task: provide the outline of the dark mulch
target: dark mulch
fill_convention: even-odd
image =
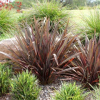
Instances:
[[[4,95],[1,97],[0,96],[0,100],[11,100],[11,96],[8,92],[8,94]]]

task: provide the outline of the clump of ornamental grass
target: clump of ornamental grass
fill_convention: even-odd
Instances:
[[[93,38],[92,37],[94,34],[95,33],[96,33],[95,36],[96,34],[97,40],[99,38],[100,30],[100,13],[99,9],[95,9],[93,10],[88,10],[88,14],[86,15],[82,15],[82,20],[83,20],[86,32],[89,38]]]
[[[46,2],[40,3],[38,2],[37,4],[33,5],[34,10],[35,8],[35,13],[34,14],[36,18],[44,18],[45,17],[50,18],[51,21],[56,21],[60,19],[64,18],[68,15],[65,13],[64,7],[62,7],[62,4],[57,1],[54,1],[54,0],[50,2]]]
[[[81,44],[80,40],[78,38],[78,42],[79,48],[78,47],[76,51],[78,52],[82,52],[77,56],[77,60],[73,65],[73,66],[77,66],[79,68],[70,72],[72,73],[68,73],[72,76],[72,78],[83,83],[83,87],[89,88],[92,89],[91,85],[92,86],[97,85],[97,84],[99,81],[99,77],[98,77],[100,74],[100,37],[98,41],[97,41],[95,36],[93,36],[95,37],[89,40],[87,36],[86,35],[85,44],[86,45]]]
[[[10,80],[12,74],[11,73],[11,69],[6,65],[8,64],[0,64],[0,96],[5,94],[9,92],[10,84],[9,80]]]
[[[4,8],[1,10],[0,11],[0,34],[5,33],[9,33],[11,31],[9,30],[14,30],[15,28],[15,26],[17,22],[17,17],[13,17],[14,13],[13,11],[10,11]]]
[[[55,94],[54,100],[84,100],[84,97],[83,93],[82,95],[83,91],[79,86],[78,87],[74,81],[73,85],[72,83],[68,83],[70,84],[63,83],[59,92],[57,90],[56,96]]]
[[[67,25],[66,28],[60,36],[57,30],[58,25],[56,23],[55,26],[53,29],[53,32],[50,33],[50,21],[51,20],[47,19],[41,23],[43,24],[39,25],[41,24],[34,18],[34,25],[33,27],[29,27],[28,25],[24,28],[27,28],[23,31],[21,31],[21,29],[19,34],[16,34],[16,40],[18,45],[12,44],[15,45],[16,50],[13,49],[8,47],[12,54],[14,55],[9,55],[3,52],[0,52],[1,53],[5,55],[12,60],[17,63],[21,66],[20,68],[24,70],[29,69],[27,70],[32,70],[32,72],[36,75],[39,80],[40,83],[43,84],[48,84],[53,82],[57,77],[58,76],[62,73],[64,74],[67,71],[74,69],[76,69],[76,67],[74,68],[70,68],[72,67],[67,66],[78,54],[79,53],[71,52],[70,48],[71,50],[74,44],[75,44],[77,35],[75,36],[70,36],[67,32]]]
[[[41,19],[43,22],[44,18],[48,17],[46,18],[50,18],[51,29],[51,31],[54,26],[54,23],[58,21],[59,21],[59,26],[58,27],[60,32],[62,32],[63,28],[64,29],[67,22],[69,18],[68,10],[67,12],[63,6],[62,8],[62,4],[58,1],[53,0],[49,1],[45,0],[44,2],[38,2],[33,4],[33,8],[29,11],[25,13],[24,14],[26,15],[22,15],[25,17],[21,19],[21,22],[25,22],[25,19],[29,25],[30,23],[30,25],[34,23],[34,16],[35,16],[37,20],[39,17],[41,23]]]
[[[62,8],[62,4],[58,1],[53,0],[49,2],[37,3],[35,3],[37,4],[33,6],[34,10],[34,15],[36,18],[40,18],[41,19],[46,18],[44,17],[50,18],[50,22],[51,26],[55,27],[54,26],[54,23],[55,21],[59,21],[59,25],[58,28],[59,28],[59,32],[63,32],[61,31],[64,29],[68,19],[69,19],[68,10],[67,12],[63,6]],[[51,28],[52,30],[52,27]]]
[[[10,82],[11,86],[11,90],[12,98],[14,100],[37,100],[40,90],[40,89],[37,84],[38,84],[36,77],[34,75],[33,76],[31,72],[28,72],[26,69],[26,72],[19,73],[16,77],[15,75],[14,77]]]

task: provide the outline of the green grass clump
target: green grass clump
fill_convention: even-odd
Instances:
[[[14,76],[14,78],[11,82],[11,92],[13,96],[13,98],[11,99],[16,100],[36,100],[39,94],[40,90],[40,89],[37,85],[37,81],[35,76],[31,75],[31,73],[27,71],[25,72],[21,72],[23,73],[16,75],[18,76]]]
[[[67,11],[65,7],[63,7],[61,3],[55,0],[48,1],[46,0],[45,1],[35,2],[33,3],[33,7],[27,11],[27,10],[23,12],[22,16],[20,16],[19,21],[24,24],[26,23],[26,22],[30,25],[34,24],[34,16],[37,20],[39,17],[39,22],[42,23],[42,20],[44,22],[45,17],[50,18],[50,22],[51,26],[50,31],[52,31],[54,26],[54,24],[59,22],[58,29],[58,30],[61,34],[64,28],[65,28],[69,18],[69,11]]]
[[[44,18],[45,17],[50,18],[51,21],[55,21],[63,18],[67,16],[67,13],[63,12],[65,11],[64,8],[65,7],[61,7],[63,6],[58,2],[50,1],[52,2],[47,2],[39,3],[32,7],[35,9],[35,14],[34,14],[36,18]]]
[[[10,84],[9,79],[10,81],[11,73],[11,69],[6,65],[8,64],[0,64],[0,96],[4,94],[9,92]]]
[[[17,17],[15,16],[14,15],[15,12],[13,11],[14,10],[10,11],[6,9],[2,9],[1,11],[0,9],[0,34],[5,33],[9,33],[10,30],[14,30],[15,26],[15,25],[17,22]]]
[[[63,8],[61,3],[54,0],[50,0],[52,1],[47,1],[41,2],[33,3],[33,8],[27,12],[25,13],[24,14],[22,21],[25,20],[23,21],[27,20],[27,23],[30,24],[34,23],[34,15],[37,19],[38,18],[42,20],[44,19],[44,17],[50,18],[51,23],[54,24],[55,20],[56,22],[59,21],[60,21],[61,26],[63,26],[63,24],[67,23],[68,15],[69,17],[68,11],[66,11],[66,10],[64,7]]]
[[[81,91],[80,87],[77,87],[75,83],[73,84],[70,83],[70,84],[63,83],[61,88],[60,91],[61,92],[57,92],[54,100],[84,100],[84,96],[82,95],[83,91],[82,89]]]
[[[82,17],[83,23],[84,21],[85,30],[89,37],[91,38],[94,34],[95,33],[97,34],[95,34],[97,37],[98,38],[100,34],[100,11],[97,9],[93,9],[95,10],[90,10],[86,13],[89,13],[87,15],[83,15]]]

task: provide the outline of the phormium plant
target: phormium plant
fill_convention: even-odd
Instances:
[[[54,30],[52,33],[48,33],[51,31],[49,31],[50,27],[50,22],[48,18],[46,21],[43,21],[42,26],[39,26],[38,23],[38,19],[37,21],[34,17],[34,21],[35,25],[32,29],[32,26],[30,30],[30,28],[27,28],[24,32],[20,31],[20,34],[16,35],[16,40],[19,46],[15,45],[16,51],[15,51],[11,48],[8,49],[13,53],[13,56],[7,54],[3,52],[0,52],[1,53],[7,56],[14,61],[20,64],[22,69],[25,69],[32,70],[32,71],[37,77],[40,81],[41,84],[47,84],[53,81],[54,81],[55,77],[60,74],[65,72],[66,71],[73,69],[74,69],[77,67],[73,68],[67,66],[71,59],[74,59],[75,56],[79,54],[78,53],[72,54],[69,56],[70,48],[72,48],[76,41],[76,39],[77,35],[72,37],[70,37],[67,33],[67,29],[65,29],[63,33],[62,33],[59,38],[57,32],[57,25],[55,25]],[[35,28],[35,32],[34,30]]]
[[[81,52],[80,51],[82,52],[78,55],[77,59],[78,59],[75,66],[79,67],[77,68],[79,69],[73,70],[70,74],[71,76],[78,81],[81,81],[82,82],[84,87],[88,88],[92,88],[91,85],[93,86],[94,85],[99,82],[99,77],[98,77],[100,74],[100,37],[98,43],[95,36],[94,35],[94,39],[93,37],[90,41],[86,35],[85,44],[86,45],[82,45],[80,41],[81,40],[78,40],[79,48],[77,48],[77,52]]]

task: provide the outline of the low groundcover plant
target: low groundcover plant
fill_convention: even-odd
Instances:
[[[37,100],[40,90],[40,89],[37,84],[38,84],[36,77],[34,75],[33,76],[31,72],[28,72],[26,69],[26,72],[19,73],[16,77],[15,75],[14,77],[10,82],[11,86],[11,90],[12,98],[14,100]]]
[[[54,100],[84,100],[84,95],[82,94],[83,92],[82,88],[81,90],[80,87],[77,86],[75,82],[72,84],[73,83],[65,84],[67,83],[63,83],[59,92],[57,91],[56,95],[55,96]]]
[[[0,64],[0,96],[5,94],[9,92],[10,84],[9,79],[10,81],[11,75],[11,69],[6,65],[8,64]]]

